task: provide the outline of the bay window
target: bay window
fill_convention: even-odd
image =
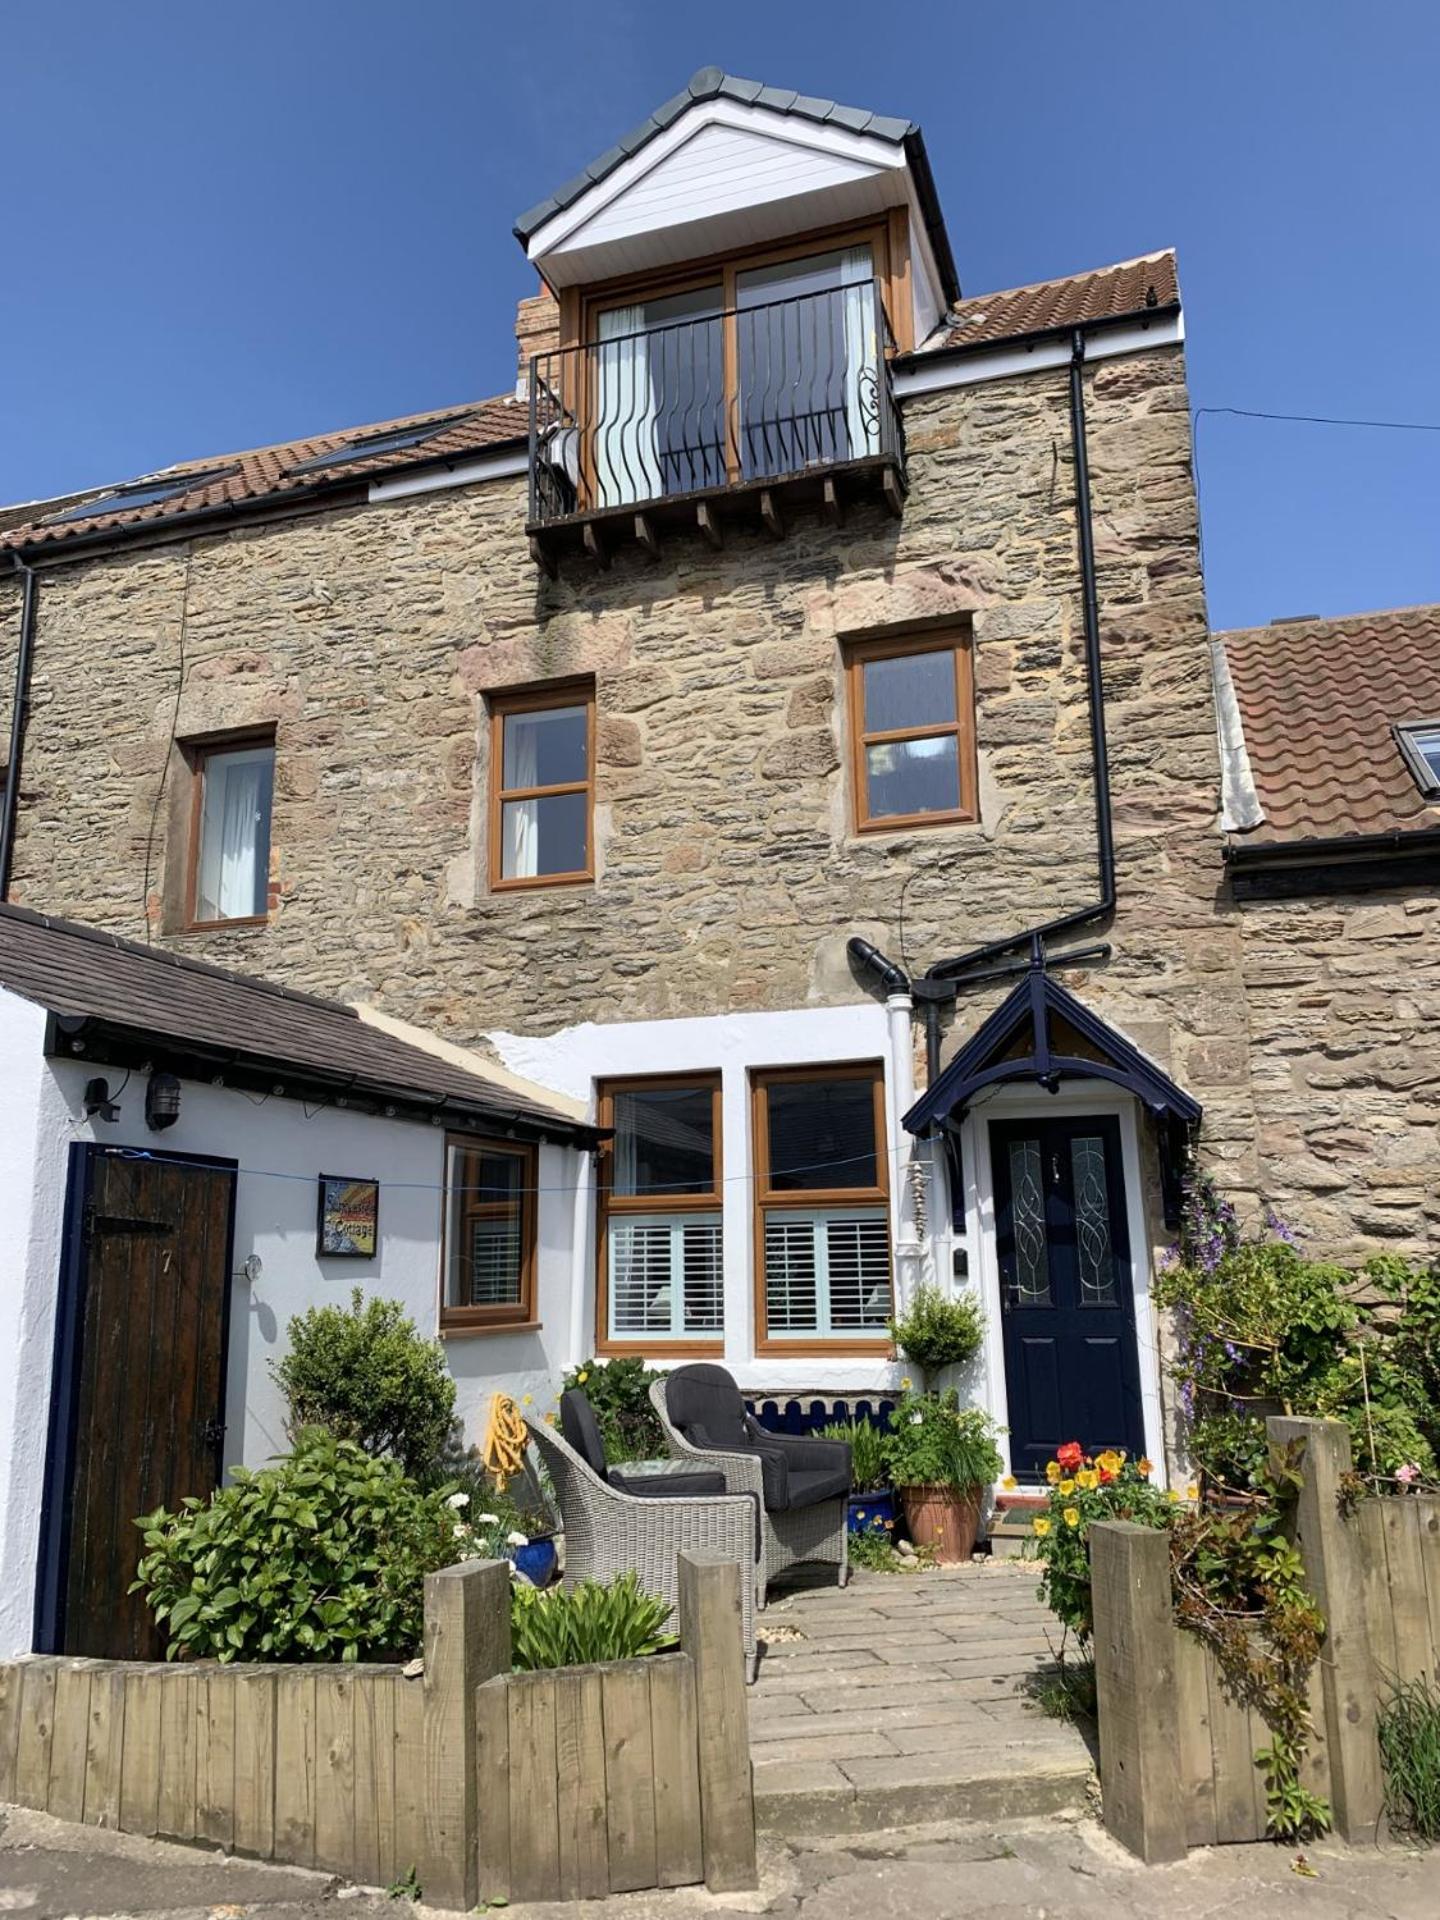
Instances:
[[[888,1351],[887,1322],[892,1310],[891,1241],[883,1068],[878,1062],[844,1066],[794,1068],[756,1073],[752,1080],[755,1207],[757,1349],[808,1351],[818,1344],[853,1352]]]
[[[718,1074],[611,1080],[600,1088],[599,1122],[614,1133],[601,1151],[596,1345],[608,1352],[719,1351],[723,1343],[723,1248],[721,1159],[721,1086]]]

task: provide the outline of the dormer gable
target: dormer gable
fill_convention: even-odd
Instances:
[[[960,292],[919,129],[913,123],[743,80],[707,67],[683,90],[565,186],[519,219],[515,230],[533,264],[555,291],[651,273],[904,212],[910,265],[907,314],[891,316],[901,338],[923,340]]]

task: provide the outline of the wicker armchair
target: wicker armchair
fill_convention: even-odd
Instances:
[[[738,1388],[722,1367],[704,1364],[680,1368],[649,1388],[672,1458],[723,1472],[729,1493],[749,1493],[759,1502],[761,1513],[761,1550],[757,1572],[757,1602],[764,1609],[770,1580],[789,1566],[813,1562],[835,1564],[840,1587],[848,1584],[848,1497],[850,1468],[848,1447],[840,1443],[775,1434],[765,1429],[747,1413]],[[702,1426],[672,1416],[667,1395],[676,1390],[693,1400],[697,1387],[710,1409]]]
[[[756,1551],[756,1503],[749,1497],[728,1494],[686,1498],[636,1497],[605,1483],[551,1426],[526,1419],[527,1428],[554,1485],[564,1534],[566,1587],[588,1579],[604,1582],[633,1569],[643,1589],[675,1607],[678,1603],[677,1555],[682,1551],[717,1551],[739,1562],[743,1636],[747,1682],[755,1679],[758,1657],[755,1629]]]

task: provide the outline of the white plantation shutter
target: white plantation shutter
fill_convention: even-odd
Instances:
[[[643,1219],[611,1219],[609,1234],[609,1329],[611,1338],[653,1337],[661,1340],[723,1330],[722,1227],[718,1217],[654,1216]]]
[[[505,1214],[489,1219],[477,1218],[472,1221],[469,1298],[464,1304],[479,1306],[518,1303],[521,1292],[520,1222],[516,1211],[508,1210]]]
[[[875,1208],[826,1211],[777,1210],[766,1213],[764,1230],[766,1321],[771,1335],[862,1336],[883,1333],[891,1308],[890,1236],[887,1212]]]

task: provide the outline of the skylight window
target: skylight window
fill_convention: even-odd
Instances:
[[[124,486],[46,517],[45,524],[57,524],[128,511],[174,499],[203,487],[238,470],[234,466],[177,475],[164,475]]]
[[[352,439],[331,451],[311,458],[287,470],[291,474],[309,472],[419,445],[465,420],[468,416],[462,413],[427,423]]]
[[[1395,726],[1395,735],[1402,754],[1422,793],[1429,799],[1440,799],[1440,719]]]

